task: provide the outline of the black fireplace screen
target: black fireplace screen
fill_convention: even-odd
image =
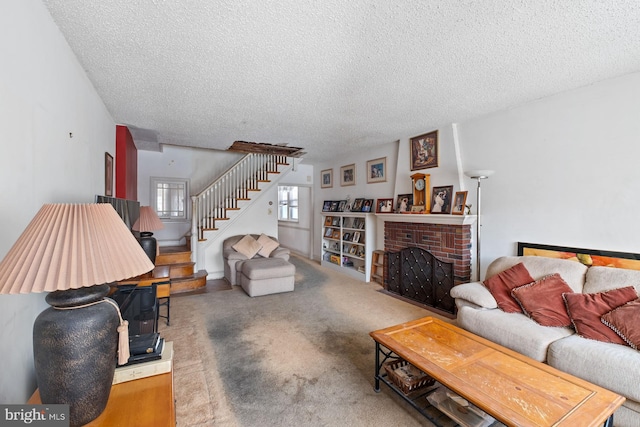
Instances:
[[[409,247],[396,252],[390,252],[386,253],[387,276],[385,282],[386,290],[399,295],[403,297],[448,313],[454,315],[456,314],[455,300],[450,295],[450,290],[453,286],[453,264],[439,260],[428,251],[417,247]]]

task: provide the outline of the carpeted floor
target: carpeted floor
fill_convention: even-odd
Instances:
[[[378,292],[382,288],[377,284],[360,282],[300,257],[292,257],[291,262],[296,265],[296,287],[294,292],[251,298],[240,288],[175,297],[171,301],[171,326],[160,325],[161,336],[174,343],[174,378],[176,401],[177,425],[181,427],[206,426],[431,426],[429,422],[382,385],[382,393],[373,392],[374,344],[368,333],[374,330],[433,314],[428,311]]]

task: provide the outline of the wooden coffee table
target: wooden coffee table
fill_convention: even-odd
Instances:
[[[625,402],[624,397],[515,352],[436,318],[427,317],[369,333],[376,343],[375,391],[379,391],[381,379],[401,396],[411,402],[409,398],[390,382],[383,371],[382,364],[395,354],[434,378],[439,382],[506,425],[513,426],[582,426],[613,426],[613,412]]]

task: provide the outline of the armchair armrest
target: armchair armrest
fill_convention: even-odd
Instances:
[[[290,251],[288,248],[278,247],[269,255],[269,258],[280,258],[285,260],[285,261],[289,259],[290,255]]]
[[[234,250],[235,251],[231,251],[224,255],[227,260],[245,260],[249,259],[243,254]]]
[[[479,282],[472,282],[455,286],[451,289],[450,294],[453,298],[458,299],[465,300],[474,304],[479,307],[487,309],[494,309],[498,308],[496,300],[485,286]]]

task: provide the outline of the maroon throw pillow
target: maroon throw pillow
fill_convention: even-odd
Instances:
[[[640,299],[636,299],[621,306],[605,314],[601,317],[601,321],[615,332],[630,346],[637,351],[640,347]]]
[[[583,337],[605,342],[608,342],[626,345],[623,339],[618,336],[613,330],[602,323],[600,319],[603,315],[616,308],[638,298],[638,296],[633,286],[629,286],[608,291],[590,294],[574,293],[567,293],[563,294],[569,316],[578,334]]]
[[[506,312],[513,313],[522,313],[522,309],[516,300],[512,297],[511,292],[513,289],[535,281],[530,275],[523,263],[518,263],[512,267],[485,280],[483,284],[489,291],[497,302],[499,308]]]
[[[571,326],[571,322],[562,295],[564,293],[569,293],[573,292],[569,285],[557,273],[545,277],[533,283],[516,288],[512,290],[512,295],[522,308],[524,313],[542,326],[563,327]]]

